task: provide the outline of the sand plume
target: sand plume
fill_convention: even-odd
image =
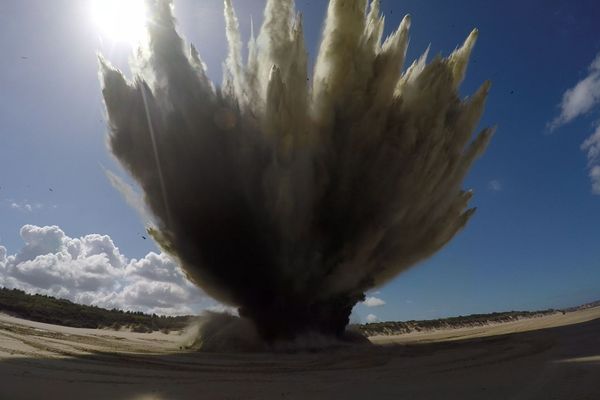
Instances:
[[[448,58],[436,57],[426,64],[426,53],[403,72],[410,22],[408,15],[390,36],[382,40],[384,22],[376,0],[368,8],[366,0],[330,0],[314,72],[309,78],[301,15],[295,14],[293,0],[267,0],[263,25],[257,35],[250,38],[248,56],[244,61],[237,17],[230,0],[224,2],[229,53],[224,64],[224,77],[221,87],[211,84],[198,52],[177,33],[170,0],[149,0],[148,42],[137,52],[132,65],[136,76],[131,82],[101,57],[101,81],[109,122],[109,145],[115,156],[140,185],[147,208],[155,219],[151,233],[163,249],[177,258],[191,280],[216,299],[239,309],[240,315],[254,322],[263,340],[290,339],[309,331],[342,336],[351,311],[367,290],[380,285],[439,250],[465,225],[475,210],[467,208],[472,194],[460,186],[474,160],[484,151],[493,132],[489,128],[473,138],[490,86],[486,81],[474,95],[464,100],[457,95],[477,33],[476,29]]]

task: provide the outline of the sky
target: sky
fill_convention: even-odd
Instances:
[[[386,18],[386,35],[396,28],[405,14],[412,15],[411,39],[407,57],[410,63],[430,45],[430,54],[449,54],[475,26],[481,31],[461,93],[467,97],[487,78],[493,82],[481,127],[495,125],[499,127],[485,155],[476,162],[464,185],[476,192],[472,203],[479,209],[466,228],[435,256],[368,294],[368,300],[354,308],[354,321],[422,319],[493,311],[566,307],[600,299],[600,136],[600,7],[595,0],[508,1],[382,0],[382,11]],[[0,2],[0,273],[0,285],[60,296],[84,303],[161,313],[185,313],[221,307],[187,282],[175,264],[162,254],[146,234],[144,222],[106,178],[106,170],[127,177],[107,149],[105,120],[98,76],[97,51],[126,71],[130,44],[110,39],[93,20],[91,0],[12,0]],[[221,0],[175,0],[175,12],[182,35],[196,45],[214,83],[221,82],[221,65],[227,53]],[[312,63],[319,40],[327,2],[315,0],[296,0],[297,8],[303,13],[307,46]],[[243,36],[249,34],[251,18],[259,26],[264,0],[233,0]]]

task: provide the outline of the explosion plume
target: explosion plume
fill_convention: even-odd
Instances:
[[[378,286],[442,248],[467,222],[475,210],[466,208],[472,192],[461,190],[461,184],[475,158],[483,152],[493,132],[487,128],[473,140],[471,136],[481,116],[490,84],[486,82],[471,98],[460,100],[458,93],[477,34],[476,30],[448,58],[436,57],[427,65],[427,52],[402,73],[408,39],[410,16],[405,17],[397,30],[382,42],[384,23],[376,0],[367,7],[367,0],[330,0],[313,77],[308,76],[301,15],[295,14],[293,0],[268,0],[260,33],[249,40],[247,60],[243,60],[238,21],[230,0],[225,0],[225,19],[229,48],[222,87],[215,87],[207,77],[205,67],[194,47],[186,45],[177,32],[170,0],[149,0],[148,42],[131,61],[136,76],[132,82],[101,58],[101,80],[109,123],[109,144],[115,156],[141,186],[146,204],[156,221],[151,233],[163,249],[178,259],[189,278],[217,300],[239,308],[239,315],[253,321],[264,340],[292,339],[306,331],[342,337],[352,309],[368,289]]]

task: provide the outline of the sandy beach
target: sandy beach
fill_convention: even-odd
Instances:
[[[148,334],[62,327],[28,321],[0,314],[0,399],[266,399],[330,399],[335,398],[366,399],[600,399],[600,307],[584,310],[482,327],[447,330],[391,336],[371,337],[374,345],[330,350],[318,353],[282,354],[219,354],[180,350],[187,337],[177,333],[168,334],[156,333]]]

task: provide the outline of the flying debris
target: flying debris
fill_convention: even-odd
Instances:
[[[147,208],[154,218],[154,226],[147,231],[163,249],[178,259],[189,278],[217,300],[237,308],[242,319],[252,322],[265,343],[293,339],[310,332],[342,338],[353,306],[364,299],[366,291],[383,284],[443,247],[467,222],[475,211],[466,207],[473,192],[461,190],[461,184],[473,161],[485,150],[493,130],[488,128],[473,138],[491,84],[487,82],[469,98],[460,100],[458,93],[477,34],[476,29],[448,58],[436,57],[427,64],[427,52],[403,72],[411,17],[406,16],[396,31],[382,41],[384,22],[377,0],[367,9],[367,0],[330,0],[313,76],[309,81],[302,17],[295,12],[293,0],[267,0],[263,24],[257,36],[250,37],[247,61],[242,58],[242,43],[236,15],[230,0],[225,1],[226,34],[229,46],[221,88],[210,82],[198,52],[177,34],[171,1],[152,0],[147,2],[149,39],[132,60],[135,77],[132,81],[100,57],[102,89],[109,120],[109,142],[112,152],[142,188]]]

